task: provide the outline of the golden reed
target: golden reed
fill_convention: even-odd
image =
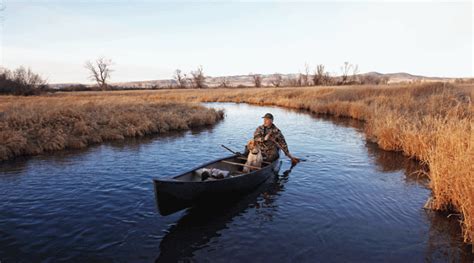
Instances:
[[[223,112],[214,110],[192,103],[171,103],[150,101],[143,97],[117,96],[98,96],[94,97],[54,95],[50,96],[21,97],[7,96],[0,96],[0,161],[9,159],[22,155],[35,155],[47,151],[54,151],[69,148],[83,148],[90,144],[97,143],[108,140],[121,140],[127,137],[142,136],[146,134],[159,133],[175,130],[184,130],[194,127],[213,124],[223,118]]]

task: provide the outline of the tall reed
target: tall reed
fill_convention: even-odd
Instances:
[[[114,96],[89,97],[75,96],[60,96],[16,97],[0,96],[0,161],[9,159],[22,155],[34,155],[49,151],[54,151],[69,148],[83,148],[90,144],[97,143],[108,140],[121,140],[127,137],[142,136],[146,134],[159,133],[175,130],[184,130],[194,127],[213,124],[223,118],[223,112],[210,109],[191,103],[172,103],[149,101],[144,97]]]

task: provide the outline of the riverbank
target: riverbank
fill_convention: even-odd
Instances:
[[[106,96],[102,95],[97,97],[79,96],[40,96],[28,97],[0,96],[0,161],[11,159],[18,156],[40,154],[44,152],[61,150],[68,148],[83,148],[89,145],[112,140],[122,140],[126,137],[137,137],[149,134],[155,134],[178,130],[186,130],[191,128],[214,124],[223,118],[223,112],[210,109],[194,103],[173,103],[150,101],[141,97],[119,96]]]
[[[364,121],[366,125],[365,133],[368,139],[376,143],[384,150],[400,151],[411,158],[415,158],[428,166],[430,171],[426,174],[430,179],[433,198],[431,205],[434,210],[446,211],[459,215],[465,241],[472,242],[474,238],[474,181],[472,177],[474,144],[472,133],[474,89],[472,85],[455,85],[439,83],[430,84],[386,86],[313,87],[303,88],[271,88],[184,90],[114,92],[109,95],[145,96],[150,101],[222,102],[233,102],[260,105],[273,105],[309,111],[313,113],[353,118]],[[101,96],[100,93],[84,93],[80,96]]]

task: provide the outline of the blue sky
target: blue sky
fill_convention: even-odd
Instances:
[[[28,66],[49,79],[50,83],[67,82],[89,82],[87,72],[83,66],[86,60],[102,56],[111,58],[115,63],[111,81],[126,81],[170,78],[174,69],[179,68],[187,72],[202,64],[206,74],[212,76],[257,73],[295,73],[303,70],[306,62],[313,68],[318,64],[324,64],[330,72],[337,75],[344,60],[359,65],[360,71],[401,72],[432,76],[464,77],[473,76],[473,6],[470,1],[453,3],[427,2],[314,2],[181,2],[121,1],[4,1],[5,8],[2,13],[0,62],[2,66],[13,68],[21,65]]]

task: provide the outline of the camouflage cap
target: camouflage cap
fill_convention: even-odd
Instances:
[[[261,118],[267,118],[273,120],[274,119],[272,114],[271,113],[267,113]]]

